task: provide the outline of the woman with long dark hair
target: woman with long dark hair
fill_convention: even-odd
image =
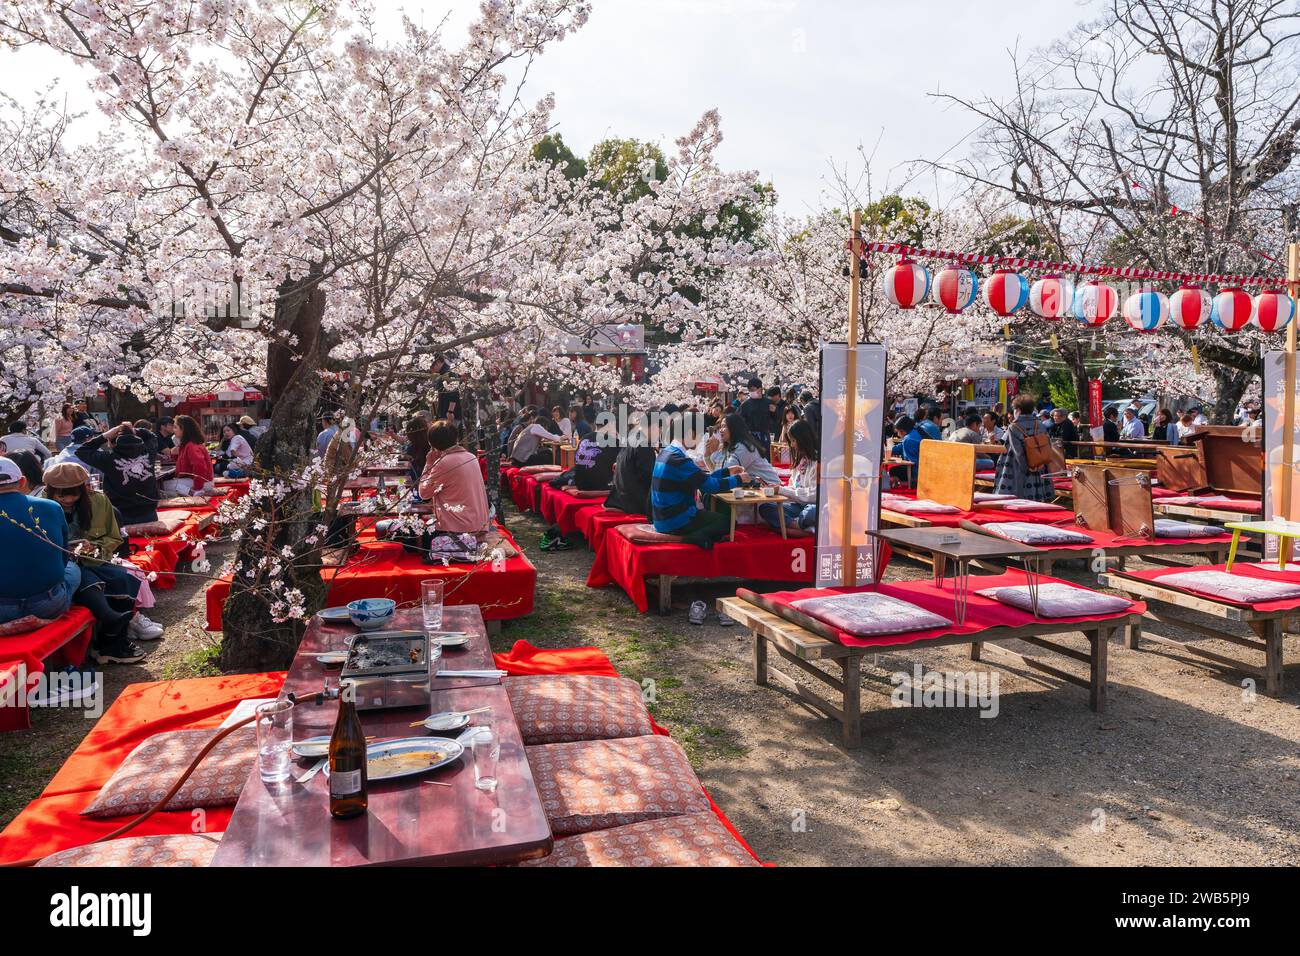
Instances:
[[[762,445],[752,433],[742,416],[737,413],[726,415],[718,432],[726,456],[725,466],[739,465],[747,475],[758,480],[764,484],[780,487],[781,479],[774,467],[761,451]]]
[[[781,505],[765,504],[758,508],[760,517],[775,529],[781,527],[778,507],[784,508],[786,525],[815,533],[818,515],[819,452],[816,431],[808,421],[800,419],[789,426],[787,437],[793,466],[789,485],[781,489],[781,494],[795,500]]]
[[[72,430],[75,425],[73,414],[73,407],[71,403],[65,403],[61,406],[60,413],[53,419],[53,435],[56,452],[61,451],[70,443]]]
[[[175,417],[177,449],[175,477],[164,486],[170,495],[214,494],[212,462],[207,450],[203,433],[196,420],[187,415],[179,415]]]

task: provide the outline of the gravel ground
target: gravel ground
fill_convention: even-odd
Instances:
[[[975,665],[999,680],[998,716],[982,719],[977,709],[892,707],[889,675],[922,663],[927,670],[971,670],[965,646],[880,655],[863,674],[864,746],[849,753],[839,745],[838,725],[818,716],[780,690],[753,685],[748,635],[740,627],[687,623],[686,605],[734,593],[735,584],[677,587],[671,616],[639,615],[621,590],[584,587],[592,556],[580,543],[570,552],[538,553],[541,522],[512,514],[508,523],[539,568],[537,610],[531,617],[508,624],[494,641],[499,650],[522,638],[542,646],[600,645],[627,677],[654,682],[652,711],[686,748],[706,787],[762,858],[784,865],[927,864],[1074,864],[1201,865],[1293,864],[1300,855],[1300,664],[1287,667],[1288,691],[1278,700],[1246,693],[1241,674],[1151,645],[1138,653],[1112,643],[1108,711],[1092,714],[1084,690],[1019,667]],[[182,579],[151,615],[169,630],[142,665],[109,668],[104,676],[109,699],[131,681],[193,676],[209,671],[212,642],[202,630],[202,582]],[[35,796],[92,724],[70,712],[36,712],[33,732],[0,735],[0,825]],[[1163,625],[1149,625],[1153,633],[1197,641],[1221,654],[1252,653]],[[921,577],[928,569],[896,559],[890,578]],[[1057,564],[1055,575],[1087,583],[1081,564]],[[1287,660],[1300,658],[1300,637],[1289,637]],[[1017,643],[1010,648],[1030,656],[1042,652]],[[1086,647],[1082,634],[1065,641]]]

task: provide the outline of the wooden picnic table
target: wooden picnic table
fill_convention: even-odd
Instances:
[[[364,732],[377,740],[426,735],[425,731],[408,725],[431,712],[490,706],[501,743],[496,792],[476,790],[472,754],[427,774],[369,785],[367,813],[349,820],[334,820],[328,813],[328,779],[322,771],[304,785],[293,780],[280,784],[264,784],[254,766],[213,861],[214,866],[503,865],[548,855],[554,842],[505,689],[495,678],[439,678],[426,706],[360,711]],[[294,740],[331,733],[337,712],[335,700],[318,705],[310,699],[321,690],[326,671],[315,659],[323,651],[344,649],[344,637],[357,631],[350,626],[325,626],[313,617],[288,673],[281,697],[293,692],[300,701],[294,709]],[[465,650],[445,650],[440,667],[461,670],[495,666],[478,606],[444,607],[444,629],[467,632],[471,639]],[[394,628],[422,630],[420,608],[398,610]],[[295,777],[311,764],[296,765]],[[449,783],[450,787],[427,784],[427,780]]]
[[[712,495],[710,500],[730,506],[730,527],[729,540],[735,542],[737,518],[737,510],[742,507],[753,506],[756,510],[760,506],[767,504],[776,504],[780,506],[796,500],[781,494],[771,495],[747,495],[742,498],[737,498],[733,490]],[[788,537],[783,507],[778,507],[779,523],[782,538]]]

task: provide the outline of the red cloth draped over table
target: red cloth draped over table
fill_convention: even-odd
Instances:
[[[490,563],[475,564],[425,565],[419,555],[405,552],[397,542],[366,540],[363,534],[360,548],[344,567],[323,569],[322,576],[328,588],[326,606],[341,606],[361,598],[387,597],[404,604],[417,604],[420,600],[420,581],[433,578],[446,581],[444,601],[449,605],[480,604],[485,620],[509,620],[532,613],[536,578],[536,569],[522,552],[506,560],[502,569],[495,571]],[[206,595],[208,630],[220,630],[222,609],[230,591],[230,578],[224,577],[211,584]],[[497,525],[503,536],[518,550],[518,545],[508,531]]]
[[[650,520],[644,515],[604,509],[603,504],[600,509],[578,511],[575,517],[576,530],[584,536],[589,547],[594,551],[598,550],[601,540],[609,530],[620,525],[634,523],[646,523]]]
[[[766,526],[742,525],[737,527],[735,542],[721,541],[708,550],[688,544],[635,544],[616,531],[604,534],[587,581],[588,588],[616,583],[628,594],[642,613],[649,610],[644,578],[649,575],[667,575],[707,579],[727,577],[771,581],[800,581],[812,579],[814,563],[814,538],[810,536],[786,539]]]
[[[151,583],[154,588],[169,589],[174,586],[174,571],[178,563],[191,552],[194,542],[210,533],[212,528],[203,529],[199,527],[207,514],[191,514],[178,529],[167,535],[130,538],[131,555],[129,561],[145,572],[155,572],[158,577]]]
[[[1125,577],[1136,578],[1159,583],[1161,578],[1189,571],[1217,571],[1286,584],[1300,584],[1300,571],[1276,571],[1276,564],[1261,565],[1238,562],[1234,563],[1232,570],[1228,573],[1225,564],[1192,567],[1188,566],[1165,567],[1126,573]],[[1252,603],[1231,600],[1227,598],[1202,594],[1182,588],[1189,594],[1209,601],[1230,604],[1264,613],[1300,609],[1300,599],[1293,599]],[[1178,588],[1176,583],[1169,587]]]
[[[1024,571],[1012,570],[1002,574],[970,577],[966,618],[962,624],[952,624],[939,628],[898,634],[858,637],[836,628],[837,638],[845,646],[899,646],[955,634],[970,634],[998,627],[1016,628],[1045,622],[1086,624],[1144,613],[1147,606],[1142,602],[1133,602],[1133,608],[1114,614],[1068,618],[1036,619],[1029,613],[981,596],[975,592],[983,589],[1026,585],[1028,579]],[[874,591],[906,601],[951,620],[954,616],[954,592],[952,578],[946,578],[939,586],[929,579],[854,588],[809,588],[800,590],[768,593],[764,597],[786,606],[795,601],[807,598]],[[1070,583],[1039,575],[1039,583]]]
[[[582,497],[573,495],[544,483],[541,487],[541,515],[544,521],[558,526],[562,534],[569,535],[581,530],[580,520],[583,514],[604,511],[604,497]]]
[[[43,791],[0,834],[0,863],[43,857],[63,849],[83,845],[120,827],[130,818],[92,819],[80,816],[131,750],[149,736],[168,730],[217,727],[243,699],[277,697],[285,676],[284,672],[128,685]],[[616,677],[618,672],[599,648],[540,649],[519,640],[507,654],[494,654],[497,665],[513,676],[540,674],[587,674]],[[193,833],[196,814],[186,811],[161,811],[132,831],[129,836]],[[225,832],[233,807],[204,810],[204,831]],[[720,821],[752,855],[753,851],[711,798],[709,803]],[[665,729],[655,725],[655,733],[669,734]]]
[[[19,666],[24,666],[27,680],[44,671],[44,661],[48,658],[56,669],[68,664],[81,665],[93,635],[93,617],[86,608],[75,604],[64,614],[49,624],[30,632],[0,637],[0,733],[25,729],[30,726],[30,716],[24,700],[20,705],[16,698],[17,686],[10,686],[17,679]]]
[[[537,492],[537,476],[516,471],[510,478],[511,497],[517,509],[522,512],[534,510]]]

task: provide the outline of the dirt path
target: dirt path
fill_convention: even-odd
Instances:
[[[999,716],[981,719],[977,710],[894,708],[888,675],[922,661],[927,669],[966,671],[971,665],[963,647],[881,655],[864,676],[864,747],[851,753],[838,746],[838,728],[778,691],[752,684],[748,639],[739,627],[689,625],[685,606],[734,592],[734,586],[678,587],[672,616],[639,615],[621,590],[584,587],[592,556],[580,543],[571,551],[544,555],[537,550],[542,523],[511,513],[508,523],[539,568],[536,613],[506,626],[494,643],[501,650],[520,638],[547,647],[598,645],[629,678],[654,682],[652,711],[685,747],[711,794],[763,858],[785,865],[994,863],[1184,865],[1294,864],[1300,855],[1300,664],[1287,668],[1289,690],[1281,700],[1243,694],[1241,676],[1162,651],[1134,651],[1112,644],[1108,713],[1094,715],[1082,690],[1029,671],[983,668],[999,676]],[[69,713],[36,713],[34,733],[0,735],[0,825],[36,795],[91,724]],[[202,590],[183,580],[151,616],[169,626],[167,638],[142,665],[107,670],[109,696],[128,682],[201,672],[210,642],[201,630]],[[919,565],[895,562],[890,577],[919,577]],[[1058,566],[1056,574],[1086,583],[1082,569]],[[1300,638],[1289,638],[1287,660],[1300,660]],[[1162,627],[1167,636],[1191,637]]]

